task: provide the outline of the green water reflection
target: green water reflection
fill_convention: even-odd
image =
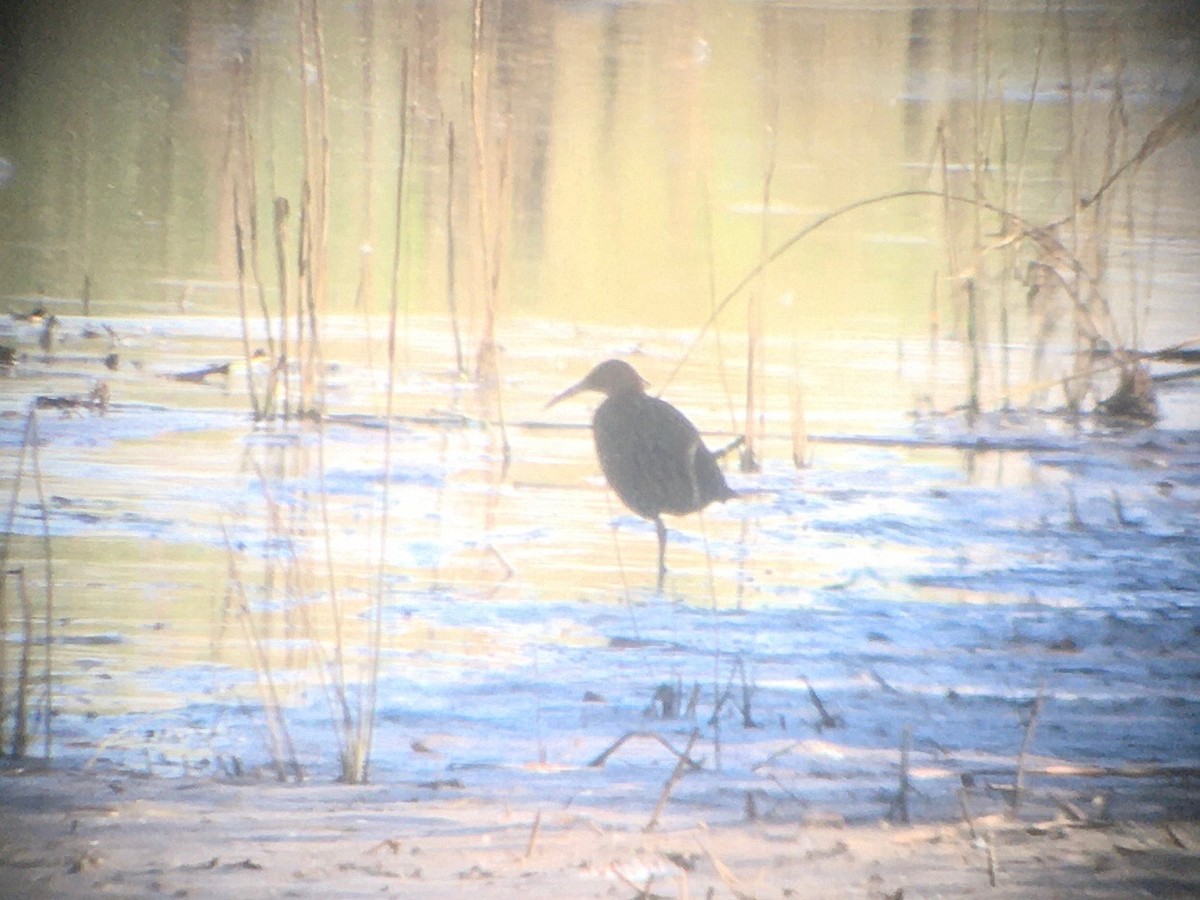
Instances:
[[[323,66],[299,61],[299,14],[292,3],[45,3],[19,22],[0,150],[13,169],[0,191],[0,293],[17,309],[51,299],[61,311],[76,311],[87,286],[94,314],[236,312],[232,178],[242,108],[255,162],[262,271],[272,272],[270,211],[276,195],[301,209],[303,84],[313,118],[327,83],[330,309],[384,309],[390,292],[402,60],[408,51],[410,108],[399,280],[405,309],[439,313],[447,308],[447,197],[451,197],[456,300],[472,322],[484,314],[484,244],[498,263],[501,312],[631,325],[697,327],[719,297],[772,247],[820,214],[875,194],[940,185],[940,127],[954,190],[970,192],[965,170],[984,164],[997,181],[1020,170],[1021,192],[1003,198],[1035,223],[1070,212],[1072,192],[1096,187],[1103,173],[1104,129],[1119,87],[1129,134],[1122,157],[1195,86],[1195,58],[1165,5],[1088,4],[1048,17],[1036,3],[934,8],[698,3],[604,5],[515,2],[486,4],[479,70],[473,70],[470,4],[328,4],[318,7]],[[805,240],[752,286],[775,329],[820,335],[835,330],[918,333],[928,329],[933,278],[953,278],[943,246],[943,211],[935,199],[917,198],[875,206],[834,222]],[[1195,264],[1173,254],[1169,240],[1196,238],[1197,145],[1190,139],[1164,152],[1128,202],[1143,207],[1137,239],[1164,238],[1154,265],[1196,283]],[[1166,319],[1196,313],[1162,287],[1147,328],[1167,333]],[[743,328],[743,308],[736,303],[722,324]],[[448,136],[456,132],[454,182],[449,181]],[[1124,258],[1112,278],[1118,287],[1129,277]],[[1073,159],[1089,181],[1071,184]]]

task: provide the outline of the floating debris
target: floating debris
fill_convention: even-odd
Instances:
[[[1148,425],[1157,422],[1159,415],[1153,380],[1147,370],[1140,363],[1122,371],[1119,384],[1115,392],[1108,398],[1098,403],[1096,409],[1098,414],[1105,418],[1118,419]]]
[[[106,412],[109,400],[109,390],[106,383],[100,382],[86,395],[42,395],[35,398],[34,404],[37,409],[57,409],[65,412],[80,409],[96,412],[102,415]]]

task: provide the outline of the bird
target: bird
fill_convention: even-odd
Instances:
[[[738,496],[728,485],[714,455],[704,443],[695,425],[681,412],[666,401],[646,394],[648,384],[630,364],[618,359],[609,359],[597,365],[581,380],[547,402],[547,408],[584,391],[596,391],[606,396],[593,415],[592,428],[597,458],[608,483],[629,510],[655,524],[658,540],[658,594],[662,592],[665,576],[666,529],[661,514],[684,515],[702,510],[713,502],[722,502]]]

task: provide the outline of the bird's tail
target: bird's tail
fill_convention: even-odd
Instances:
[[[742,446],[745,442],[744,435],[739,435],[725,446],[713,452],[713,457],[719,461],[727,455]]]

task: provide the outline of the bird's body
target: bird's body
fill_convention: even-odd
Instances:
[[[593,434],[598,458],[607,480],[627,507],[644,518],[653,520],[663,513],[683,515],[698,511],[714,501],[730,499],[735,494],[727,485],[714,457],[704,444],[695,426],[678,410],[663,400],[640,393],[607,397],[596,410],[593,419]]]
[[[659,564],[658,587],[661,592],[665,570],[665,529],[661,514],[685,515],[702,509],[715,501],[724,501],[737,495],[729,488],[713,454],[706,447],[696,427],[681,412],[667,402],[645,394],[645,383],[633,368],[620,360],[609,360],[595,367],[588,376],[550,401],[550,406],[581,391],[594,390],[607,395],[593,416],[593,433],[597,455],[608,483],[631,511],[655,523],[659,540]]]

